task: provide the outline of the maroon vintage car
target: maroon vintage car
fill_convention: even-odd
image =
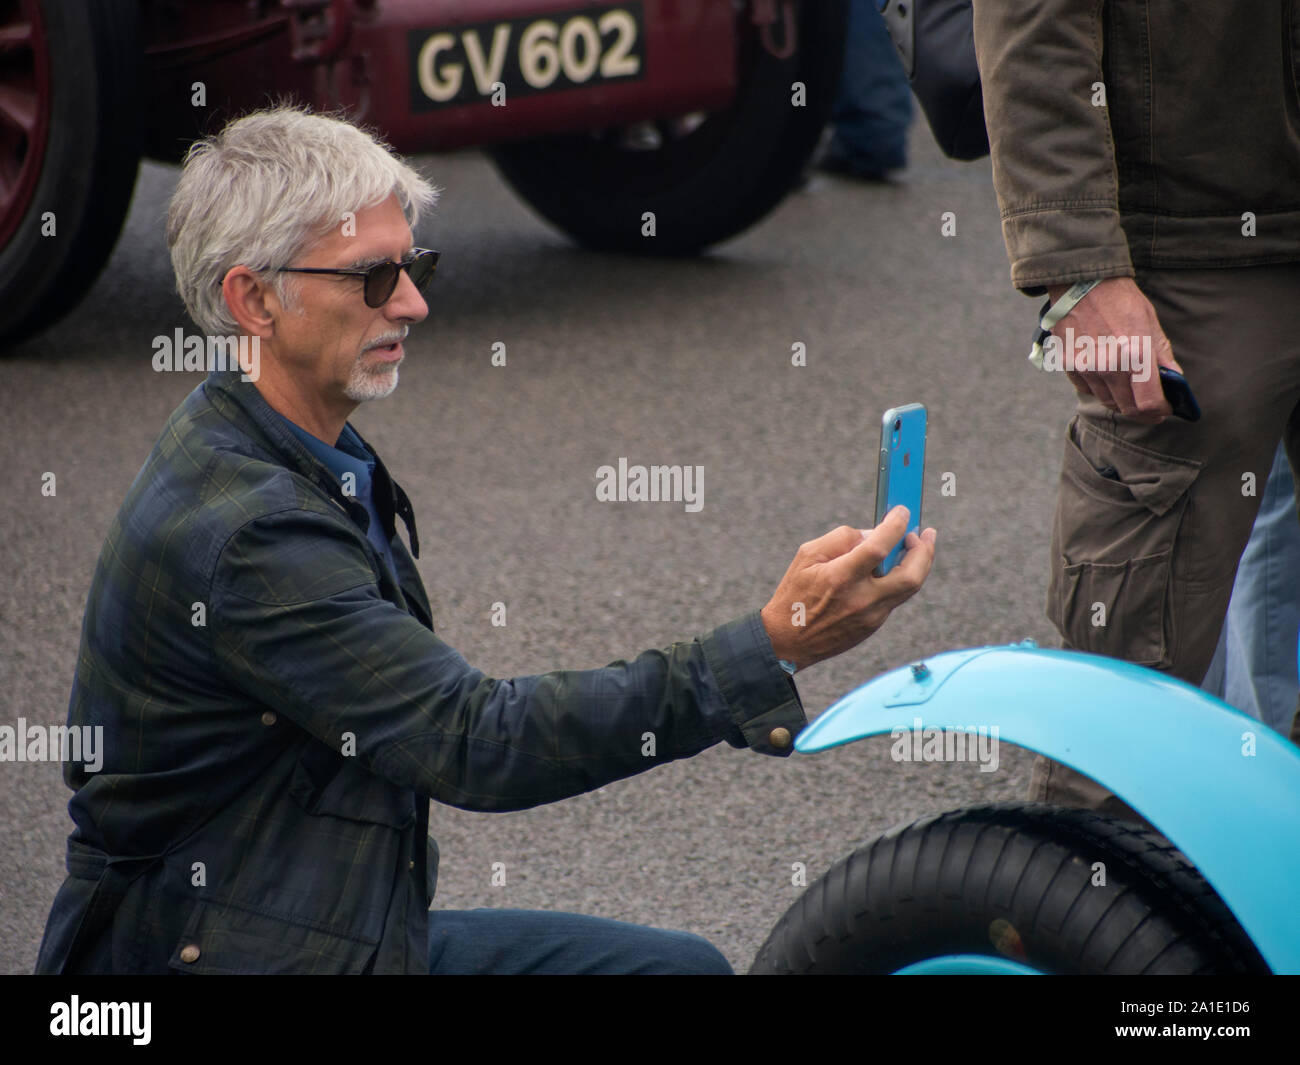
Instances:
[[[193,138],[219,128],[229,116],[289,97],[347,113],[380,129],[396,150],[409,153],[485,144],[508,183],[540,214],[583,244],[612,250],[685,254],[739,233],[774,207],[798,179],[826,121],[842,55],[846,0],[137,0],[0,0],[0,340],[7,344],[49,324],[73,307],[106,262],[126,214],[141,157],[177,162]],[[647,211],[654,214],[654,240],[642,236]]]

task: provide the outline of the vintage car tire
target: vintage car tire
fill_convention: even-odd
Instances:
[[[596,249],[647,254],[688,255],[743,231],[773,209],[798,181],[816,147],[830,112],[842,62],[847,10],[846,0],[805,0],[799,6],[799,45],[790,57],[778,60],[763,48],[748,21],[748,6],[741,11],[740,85],[732,108],[706,117],[701,125],[679,139],[665,133],[660,147],[642,151],[621,145],[616,131],[509,143],[494,147],[490,153],[505,179],[539,214],[580,243]],[[800,81],[806,86],[806,106],[791,106],[792,83]],[[654,237],[642,235],[644,213],[654,213]]]
[[[7,124],[8,164],[31,178],[19,195],[0,191],[0,352],[69,312],[95,281],[116,243],[129,207],[140,160],[138,70],[141,64],[137,0],[19,0],[15,22],[33,27],[25,39],[0,51],[0,89],[17,90],[35,100],[34,122],[27,137],[16,139],[14,122]],[[38,50],[44,54],[45,78],[32,74],[39,69]],[[52,212],[54,233],[50,234],[48,212]]]
[[[1041,973],[1135,974],[1268,973],[1268,966],[1212,888],[1169,841],[1139,825],[1087,811],[1025,802],[971,807],[930,817],[885,833],[839,861],[789,908],[756,955],[750,974],[891,973],[938,958],[1002,958]],[[1105,884],[1096,884],[1096,863],[1103,863]]]

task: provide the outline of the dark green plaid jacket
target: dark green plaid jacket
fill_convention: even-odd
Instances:
[[[414,563],[392,526],[402,515],[415,555],[419,546],[409,501],[379,462],[374,479],[375,500],[398,565],[394,573],[366,538],[367,511],[282,425],[253,385],[220,371],[209,376],[171,416],[111,527],[89,591],[68,724],[104,726],[102,769],[65,765],[75,829],[69,839],[66,879],[55,901],[37,964],[37,972],[426,972],[428,910],[436,883],[437,849],[427,837],[428,798],[471,810],[517,810],[575,795],[724,741],[774,755],[772,729],[800,730],[805,713],[754,612],[699,638],[599,669],[502,680],[486,677],[435,635],[427,598]],[[655,735],[656,755],[642,755],[647,732]]]

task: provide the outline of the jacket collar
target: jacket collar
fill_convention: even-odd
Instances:
[[[307,477],[322,490],[346,509],[357,501],[344,495],[339,479],[297,439],[251,381],[244,381],[237,370],[213,370],[202,386],[213,404],[229,416],[241,418],[246,429],[251,427],[263,446],[283,460],[285,465]],[[391,477],[375,449],[357,432],[358,437],[376,459],[371,496],[389,539],[395,533],[395,516],[401,516],[407,528],[412,558],[419,558],[419,542],[413,509],[406,493]]]

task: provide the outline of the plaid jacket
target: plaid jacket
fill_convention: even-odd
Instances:
[[[192,392],[165,425],[110,530],[89,591],[68,724],[103,726],[103,765],[96,774],[73,762],[64,769],[73,792],[66,878],[54,902],[37,963],[37,972],[427,972],[427,915],[436,881],[437,848],[427,837],[428,798],[471,810],[517,810],[575,795],[724,741],[771,754],[791,753],[777,727],[796,733],[806,722],[794,685],[779,667],[756,611],[706,635],[600,669],[500,680],[486,677],[436,636],[426,595],[413,560],[419,546],[409,500],[378,462],[373,492],[397,564],[395,573],[366,538],[366,508],[285,429],[254,385],[218,371]],[[410,554],[394,531],[396,515],[408,525]],[[644,733],[654,733],[656,753],[644,756]]]

